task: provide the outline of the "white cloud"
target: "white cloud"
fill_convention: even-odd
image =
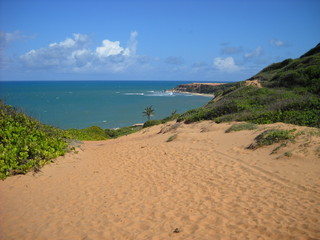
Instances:
[[[104,40],[102,41],[102,45],[101,47],[97,47],[96,50],[97,55],[101,57],[108,57],[113,55],[117,55],[122,53],[124,49],[121,47],[120,46],[120,42],[118,41],[113,42],[108,40]]]
[[[215,58],[213,63],[214,67],[220,70],[220,71],[229,72],[234,72],[240,70],[240,67],[236,65],[235,61],[234,61],[233,57],[226,57],[225,59],[218,57],[216,58]]]
[[[138,35],[138,32],[134,31],[135,32],[131,32],[130,38],[128,42],[127,47],[124,51],[124,55],[129,56],[135,55],[136,53],[138,43],[136,39]]]
[[[270,44],[274,46],[280,47],[285,45],[286,44],[282,41],[277,39],[273,39],[269,41]]]
[[[0,69],[5,69],[9,67],[9,63],[13,62],[12,61],[12,59],[6,55],[6,50],[9,45],[13,42],[15,41],[27,39],[32,37],[31,36],[23,35],[21,31],[7,32],[0,31]]]
[[[68,38],[58,43],[51,43],[47,48],[34,49],[20,56],[21,61],[28,70],[33,69],[53,69],[59,72],[79,72],[94,73],[92,72],[101,73],[114,73],[121,72],[135,65],[141,64],[140,57],[135,55],[137,47],[137,42],[136,38],[138,34],[137,32],[132,32],[126,48],[122,47],[119,41],[111,41],[107,39],[102,41],[102,45],[97,47],[93,50],[88,48],[90,40],[87,35],[79,34],[73,34],[73,38]]]
[[[249,58],[258,57],[262,55],[263,53],[263,48],[261,47],[257,47],[256,49],[251,52],[247,53],[243,56],[245,56],[245,58]]]
[[[89,43],[89,38],[87,35],[81,34],[73,34],[74,39],[68,38],[65,40],[59,43],[53,43],[49,44],[49,47],[62,47],[64,48],[83,47]]]
[[[0,31],[0,40],[1,44],[5,44],[18,40],[27,39],[25,38],[30,38],[30,36],[25,35],[20,32],[22,31],[6,32]]]

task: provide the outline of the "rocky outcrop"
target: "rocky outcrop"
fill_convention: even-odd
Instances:
[[[222,83],[193,83],[189,84],[183,84],[179,85],[170,91],[177,92],[186,92],[191,93],[208,94],[215,94],[213,93],[217,90],[217,86],[220,86],[224,84]]]

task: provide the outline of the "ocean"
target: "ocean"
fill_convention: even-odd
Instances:
[[[142,114],[145,107],[152,105],[155,110],[155,115],[151,119],[161,119],[170,115],[174,111],[181,113],[191,109],[205,105],[212,98],[201,96],[165,92],[165,90],[171,89],[178,85],[191,82],[173,81],[48,81],[18,82],[0,81],[0,99],[4,100],[6,104],[16,107],[28,114],[44,123],[64,129],[75,128],[80,129],[95,125],[104,128],[117,128],[145,122],[147,119]]]

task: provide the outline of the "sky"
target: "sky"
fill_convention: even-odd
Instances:
[[[320,42],[320,0],[53,0],[0,0],[0,81],[25,80],[171,80],[194,81],[240,81],[251,77],[269,64],[289,58],[297,58]]]

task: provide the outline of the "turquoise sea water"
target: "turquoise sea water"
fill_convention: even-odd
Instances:
[[[198,107],[203,106],[212,98],[185,94],[168,93],[163,90],[174,88],[177,85],[189,82],[173,81],[73,81],[13,82],[6,82],[2,81],[0,84],[0,98],[5,100],[6,103],[19,108],[30,115],[45,123],[65,129],[72,128],[85,128],[94,125],[104,128],[113,128],[127,126],[137,123],[142,123],[147,120],[142,115],[144,108],[151,105],[155,108],[155,116],[151,119],[160,119],[169,116],[174,109],[179,113]]]

